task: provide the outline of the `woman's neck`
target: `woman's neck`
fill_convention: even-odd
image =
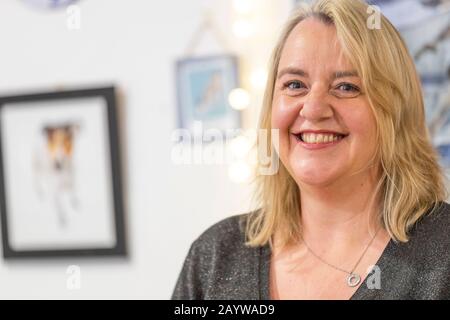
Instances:
[[[377,180],[371,175],[366,172],[346,179],[345,183],[341,183],[337,182],[332,185],[326,186],[300,186],[301,220],[302,231],[304,238],[309,240],[309,242],[322,243],[325,245],[331,245],[337,241],[343,245],[350,246],[360,244],[373,236],[380,226],[379,219],[379,201],[376,190]]]

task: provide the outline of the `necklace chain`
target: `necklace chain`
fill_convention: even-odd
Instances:
[[[335,269],[345,273],[351,276],[354,275],[354,272],[357,267],[367,251],[376,237],[381,228],[382,227],[380,227],[367,245],[359,258],[354,266],[350,272],[334,265],[326,261],[321,257],[314,252],[306,242],[304,239],[302,235],[301,234],[301,238],[303,242],[307,248],[309,252],[315,256],[318,259],[325,264]]]

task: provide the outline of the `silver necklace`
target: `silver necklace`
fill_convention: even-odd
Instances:
[[[364,256],[366,252],[371,245],[375,238],[381,228],[382,227],[380,227],[367,245],[351,271],[348,271],[329,263],[322,258],[313,251],[306,242],[301,234],[301,238],[303,242],[307,248],[309,252],[322,262],[331,267],[347,274],[347,285],[350,287],[354,287],[358,285],[361,281],[361,276],[358,274],[354,272],[357,267]]]

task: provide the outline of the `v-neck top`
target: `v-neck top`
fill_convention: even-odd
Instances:
[[[270,300],[270,276],[271,246],[249,247],[245,245],[245,225],[248,214],[229,217],[212,226],[193,242],[188,253],[172,295],[172,299],[253,300]],[[351,300],[372,299],[450,299],[450,205],[442,201],[433,212],[425,215],[410,229],[408,242],[402,243],[390,240],[375,265],[378,267],[378,285],[369,284],[371,277],[367,276],[351,298]]]

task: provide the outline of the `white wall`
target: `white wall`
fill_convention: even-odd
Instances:
[[[78,3],[81,9],[81,30],[71,31],[66,28],[66,14],[64,10],[55,12],[35,10],[21,1],[0,1],[0,94],[52,89],[64,86],[68,88],[94,86],[114,83],[123,94],[122,145],[124,180],[123,190],[127,200],[125,207],[130,256],[128,261],[118,259],[92,260],[69,259],[61,260],[0,262],[0,298],[133,298],[164,299],[169,298],[190,243],[207,227],[226,216],[247,211],[249,207],[250,186],[237,185],[229,181],[225,166],[174,166],[170,158],[170,136],[176,125],[176,105],[173,72],[174,60],[183,54],[190,37],[200,22],[203,7],[210,6],[228,37],[232,18],[231,0],[203,1],[199,0],[175,1],[84,0]],[[272,44],[272,39],[285,15],[287,1],[260,0],[261,4],[270,5],[273,23],[266,22],[266,40],[249,52],[260,58],[266,57]],[[66,267],[72,264],[80,265],[82,278],[81,290],[66,289]],[[209,42],[201,48],[205,51],[219,49]],[[237,52],[246,46],[231,39]]]

